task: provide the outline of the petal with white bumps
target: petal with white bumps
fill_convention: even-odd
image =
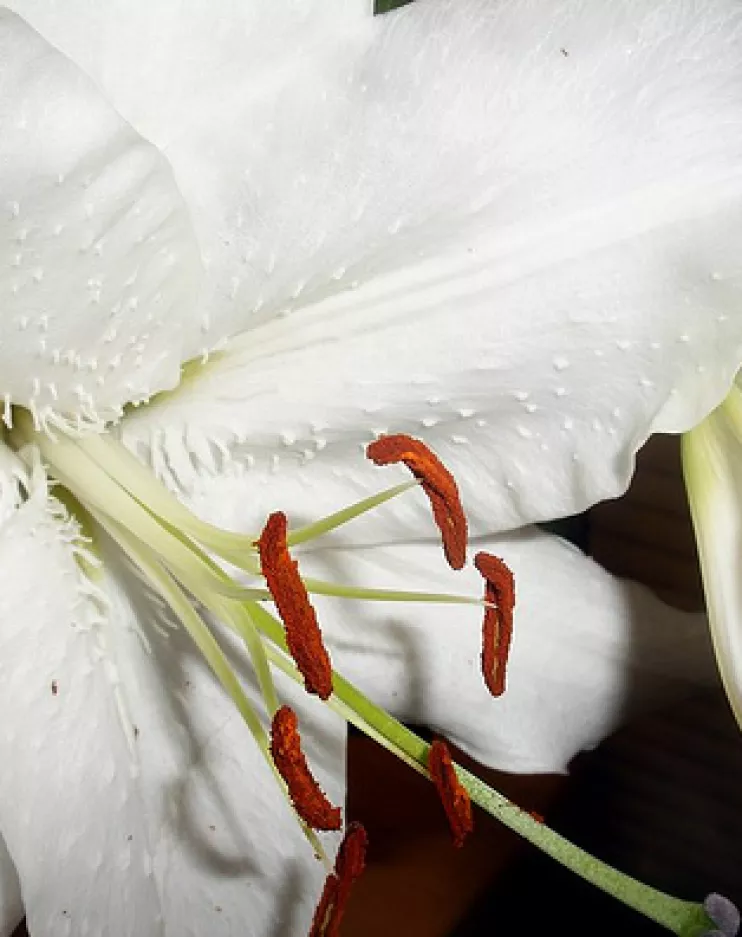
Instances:
[[[401,431],[426,439],[457,475],[475,530],[486,531],[571,513],[624,490],[636,450],[652,431],[685,431],[721,400],[742,357],[742,12],[735,1],[660,3],[567,0],[544,11],[530,3],[430,0],[378,19],[323,70],[321,81],[277,85],[275,99],[235,98],[170,153],[204,243],[211,246],[207,292],[214,321],[223,333],[249,330],[206,372],[123,428],[129,441],[160,446],[186,489],[194,485],[192,461],[208,463],[224,448],[253,469],[257,499],[282,503],[289,511],[335,509],[379,484],[377,470],[364,466],[355,448],[378,432]]]
[[[0,399],[31,408],[43,423],[59,414],[88,421],[115,417],[124,405],[176,385],[182,359],[199,351],[202,339],[197,301],[200,278],[200,261],[186,210],[165,160],[123,121],[84,74],[14,14],[0,10],[0,244],[0,294],[3,309],[0,330]]]

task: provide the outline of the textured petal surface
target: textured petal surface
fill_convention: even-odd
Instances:
[[[484,531],[575,511],[625,488],[637,449],[651,431],[681,431],[698,421],[723,397],[742,356],[741,274],[742,190],[742,10],[731,0],[710,3],[570,0],[549,7],[524,1],[423,0],[375,22],[337,53],[315,81],[277,83],[274,97],[230,99],[169,153],[209,257],[209,310],[220,335],[260,322],[204,375],[127,427],[128,439],[157,446],[190,487],[195,469],[228,448],[280,490],[286,508],[297,509],[310,498],[320,511],[367,491],[376,477],[350,454],[381,429],[423,436],[458,475],[475,528]]]
[[[698,547],[712,636],[722,679],[735,717],[742,727],[742,586],[739,573],[742,556],[742,392],[736,383],[724,403],[683,439],[683,465]]]
[[[268,4],[258,0],[159,0],[154,4],[138,0],[108,0],[104,6],[94,0],[11,0],[6,5],[19,13],[97,81],[116,108],[156,145],[165,146],[210,107],[249,82],[254,94],[275,76],[323,42],[371,16],[374,0],[273,0]]]
[[[594,746],[624,721],[646,708],[675,700],[717,680],[705,617],[671,610],[640,585],[616,580],[568,543],[531,529],[476,544],[504,559],[516,575],[516,603],[514,630],[505,694],[496,700],[487,693],[480,671],[481,610],[473,607],[356,602],[314,597],[335,666],[376,701],[404,719],[433,727],[485,764],[515,772],[561,771],[581,749]],[[446,569],[439,550],[426,544],[309,552],[301,561],[303,573],[355,584],[454,591],[481,595],[482,581],[471,567],[456,575]]]
[[[3,323],[0,327],[0,399],[32,408],[43,422],[56,412],[90,419],[114,417],[124,404],[177,384],[181,361],[201,348],[201,324],[196,304],[201,266],[186,211],[165,160],[118,116],[87,77],[14,14],[0,9],[0,284]]]
[[[137,581],[111,593],[111,611],[106,619],[80,590],[80,580],[58,521],[49,516],[43,487],[5,523],[0,534],[0,562],[6,573],[0,601],[0,763],[0,827],[18,869],[31,933],[36,937],[109,934],[118,937],[254,934],[305,934],[324,875],[245,728],[192,651],[181,631],[163,636],[154,628],[164,617]],[[342,804],[344,777],[344,725],[325,710],[303,705],[301,691],[286,689],[286,700],[299,705],[312,766],[331,798]],[[151,647],[149,653],[133,627],[132,607]]]

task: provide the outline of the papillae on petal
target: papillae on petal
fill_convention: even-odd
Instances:
[[[171,154],[203,239],[213,247],[214,302],[229,334],[249,329],[205,375],[124,428],[130,442],[154,448],[189,490],[200,480],[215,443],[251,469],[259,510],[326,514],[374,489],[375,472],[357,461],[357,447],[382,432],[421,437],[456,476],[474,534],[573,513],[625,489],[637,449],[651,432],[688,430],[723,398],[742,357],[742,170],[742,11],[736,0],[671,3],[564,0],[544,6],[524,1],[429,0],[377,19],[370,33],[333,51],[321,73],[307,71],[266,96],[234,94],[228,121],[218,102]],[[400,499],[339,535],[358,542],[419,535],[428,506],[420,499]]]
[[[202,265],[187,209],[166,159],[124,121],[89,78],[13,13],[0,9],[0,200],[0,297],[3,313],[0,329],[0,415],[9,423],[9,403],[26,406],[42,424],[61,416],[70,421],[95,422],[119,417],[127,403],[141,401],[178,383],[181,363],[204,347],[198,299]]]

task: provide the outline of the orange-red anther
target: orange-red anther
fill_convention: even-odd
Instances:
[[[434,519],[441,533],[446,559],[453,569],[462,569],[466,562],[467,524],[456,483],[452,475],[432,451],[422,442],[402,434],[381,436],[367,447],[367,455],[377,466],[403,462],[420,482],[431,503]]]
[[[461,847],[467,834],[473,830],[473,820],[471,802],[468,794],[458,778],[446,743],[440,740],[436,740],[431,744],[428,756],[428,766],[431,776],[444,808],[453,836],[455,848]]]
[[[354,822],[348,825],[336,858],[334,871],[327,876],[321,897],[316,909],[310,932],[308,937],[338,937],[341,921],[346,909],[352,885],[361,874],[365,866],[365,857],[367,845],[367,834],[362,825]]]
[[[475,556],[474,563],[476,568],[485,579],[485,591],[484,598],[492,607],[486,607],[484,615],[482,653],[481,658],[483,677],[492,696],[501,696],[505,689],[507,662],[512,638],[513,624],[513,613],[515,602],[515,587],[513,574],[501,559],[481,551]]]
[[[262,572],[284,625],[288,648],[304,678],[306,690],[317,695],[324,700],[332,694],[332,671],[330,659],[324,644],[316,615],[298,571],[298,564],[291,558],[287,544],[287,518],[281,511],[271,514],[257,543]]]
[[[296,715],[290,707],[284,706],[276,711],[272,721],[270,751],[277,769],[287,785],[292,802],[298,814],[308,825],[317,830],[339,830],[342,824],[340,808],[332,806],[311,773],[302,750]]]
[[[321,896],[316,908],[309,933],[309,937],[335,937],[339,932],[339,925],[344,909],[339,911],[338,894],[338,879],[336,873],[332,872],[326,878]]]

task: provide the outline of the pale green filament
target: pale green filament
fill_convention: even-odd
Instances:
[[[312,578],[304,578],[303,582],[309,594],[369,601],[418,602],[429,604],[462,604],[484,606],[488,604],[481,599],[469,596],[445,593],[434,593],[359,587],[327,582]]]
[[[262,582],[255,588],[234,583],[210,553],[254,576],[260,575],[254,537],[228,532],[200,520],[163,487],[144,466],[111,436],[53,439],[35,431],[30,414],[14,410],[14,427],[8,439],[29,463],[33,460],[27,447],[37,447],[52,476],[70,492],[65,502],[74,512],[80,504],[86,525],[90,517],[114,540],[159,593],[184,626],[241,715],[288,799],[286,788],[273,765],[262,720],[249,701],[238,678],[204,618],[197,612],[188,595],[230,628],[245,642],[256,675],[269,720],[280,704],[271,669],[271,665],[301,683],[304,679],[287,655],[283,627],[259,602],[271,598]],[[558,835],[458,765],[458,776],[474,802],[573,871],[679,936],[694,937],[713,925],[700,904],[682,901],[657,891],[605,865]],[[376,705],[335,672],[330,707],[427,777],[428,744]],[[481,599],[455,595],[353,587],[306,579],[304,584],[310,593],[354,599],[407,602],[414,601],[483,605]],[[290,534],[287,542],[295,545],[323,535],[417,485],[410,482],[389,489]],[[315,851],[327,861],[316,835],[301,824]]]
[[[287,540],[289,546],[294,546],[317,538],[380,506],[387,501],[394,498],[419,484],[414,480],[399,484],[353,504],[316,522],[289,533]]]

